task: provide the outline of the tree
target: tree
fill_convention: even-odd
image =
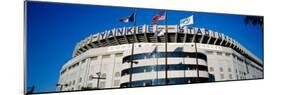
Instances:
[[[244,19],[244,23],[247,24],[251,24],[255,26],[258,25],[261,27],[262,33],[264,28],[263,24],[264,26],[264,21],[263,16],[246,16]]]
[[[34,92],[35,88],[35,86],[31,86],[33,87],[28,87],[27,89],[27,93],[25,94],[29,95],[27,94],[32,94]]]

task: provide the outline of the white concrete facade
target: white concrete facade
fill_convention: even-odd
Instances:
[[[106,88],[113,88],[128,87],[129,82],[135,87],[140,86],[163,85],[162,81],[165,79],[165,70],[163,70],[163,66],[165,66],[165,57],[162,56],[165,54],[165,43],[163,43],[163,35],[154,36],[150,36],[157,32],[148,32],[148,26],[144,25],[141,33],[139,28],[138,30],[138,34],[132,35],[133,34],[119,35],[113,32],[114,36],[109,36],[102,39],[96,39],[95,36],[91,36],[77,45],[72,59],[67,62],[62,68],[60,72],[60,80],[57,82],[63,86],[58,86],[57,90],[65,91],[80,90],[84,88],[92,89],[97,88],[101,89]],[[193,83],[195,79],[200,79],[200,82],[208,82],[234,80],[257,79],[263,78],[263,64],[261,60],[256,57],[250,52],[238,43],[229,37],[224,35],[220,38],[216,36],[212,37],[211,34],[219,35],[215,32],[209,32],[207,37],[206,35],[205,28],[203,34],[198,36],[198,29],[196,35],[191,33],[197,30],[189,30],[185,27],[183,32],[179,32],[179,28],[176,28],[169,30],[169,39],[167,47],[167,55],[168,73],[167,73],[170,84]],[[136,38],[136,41],[134,51],[134,60],[138,64],[133,64],[132,75],[132,82],[129,81],[130,77],[130,62],[126,61],[131,55],[131,49],[132,45],[130,42],[132,38]],[[152,26],[152,31],[156,31],[160,26]],[[195,44],[197,38],[198,43],[196,43],[197,49],[197,53],[195,50]],[[98,77],[97,73],[100,73],[99,83],[97,77]],[[179,26],[170,26],[174,28]],[[155,40],[154,37],[158,37]],[[198,61],[197,64],[196,57]]]

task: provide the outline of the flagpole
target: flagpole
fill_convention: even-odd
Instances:
[[[134,26],[133,37],[132,47],[131,54],[131,58],[130,62],[131,61],[130,67],[130,71],[129,84],[130,82],[129,86],[132,87],[132,72],[134,61],[133,63],[134,55],[134,46],[135,40],[136,26],[136,9],[134,9],[134,19],[133,28]]]
[[[156,64],[157,62],[156,67],[156,80],[157,84],[156,85],[160,84],[159,83],[158,78],[158,65],[159,67],[158,61],[159,63],[158,57],[159,55],[158,50],[158,46],[156,44],[156,55],[155,53],[156,59]]]
[[[196,31],[194,41],[195,49],[196,65],[197,75],[197,80],[196,78],[197,81],[195,82],[199,82],[199,70],[198,57],[197,43],[196,35],[197,37],[197,33]],[[193,25],[194,33],[196,30],[195,21],[194,11],[193,13],[192,11],[193,21],[194,22]]]
[[[167,57],[167,48],[168,36],[168,32],[167,19],[167,13],[165,10],[165,83],[167,86],[168,82],[168,65],[167,60],[168,62]]]

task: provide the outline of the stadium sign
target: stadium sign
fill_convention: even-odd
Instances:
[[[180,27],[176,25],[172,25],[174,26],[168,26],[168,33],[183,33],[197,35],[212,37],[214,37],[220,39],[225,40],[231,43],[236,44],[236,41],[231,38],[227,36],[222,33],[219,33],[208,29],[202,28],[196,28],[184,26],[185,27]],[[120,28],[116,28],[109,30],[103,31],[105,32],[100,32],[96,34],[92,35],[92,37],[88,39],[90,39],[93,41],[101,40],[104,39],[116,36],[120,36],[131,35],[134,33],[134,27],[124,27]],[[165,33],[165,26],[163,25],[142,25],[144,26],[140,26],[136,27],[136,34],[151,33]],[[164,36],[162,35],[156,35],[159,36]]]

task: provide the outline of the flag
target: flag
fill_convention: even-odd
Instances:
[[[183,26],[190,25],[194,23],[193,19],[193,15],[191,16],[190,16],[186,18],[180,20],[180,26],[182,27]]]
[[[154,16],[153,15],[152,22],[154,24],[155,24],[159,21],[161,20],[165,20],[166,16],[165,12],[159,12],[159,13]]]
[[[135,18],[134,19],[135,13],[132,13],[129,17],[122,18],[121,17],[120,22],[128,23],[126,22],[134,22]]]

